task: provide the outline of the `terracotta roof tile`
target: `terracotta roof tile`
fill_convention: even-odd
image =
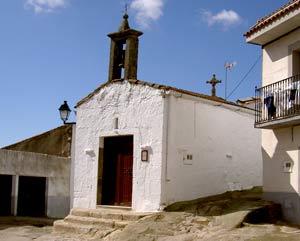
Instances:
[[[270,14],[264,17],[257,21],[255,25],[250,28],[249,31],[244,34],[245,37],[249,37],[253,34],[257,32],[263,28],[271,24],[275,21],[285,16],[291,12],[295,10],[300,8],[300,0],[291,0],[289,2]]]

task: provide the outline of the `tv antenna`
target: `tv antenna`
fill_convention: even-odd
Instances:
[[[225,69],[225,99],[226,101],[228,97],[227,94],[227,89],[228,75],[228,71],[232,70],[237,64],[237,62],[231,62],[233,63],[227,62],[226,61],[224,65]]]

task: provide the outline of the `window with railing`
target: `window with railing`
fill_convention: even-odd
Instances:
[[[291,117],[300,114],[300,75],[296,75],[291,77],[269,85],[260,88],[256,88],[256,102],[255,107],[256,111],[255,122],[257,124],[261,124],[267,122],[278,120]]]

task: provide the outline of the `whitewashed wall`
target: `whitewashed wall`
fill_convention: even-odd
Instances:
[[[188,200],[221,193],[230,190],[240,190],[262,185],[262,171],[261,140],[261,131],[253,128],[254,122],[254,112],[243,108],[231,106],[187,96],[175,97],[172,95],[166,98],[169,110],[170,117],[165,119],[168,123],[168,131],[164,134],[168,137],[167,160],[164,173],[165,183],[164,189],[167,191],[163,197],[165,204],[169,204],[177,201]],[[193,155],[193,160],[183,160],[187,154]]]
[[[297,141],[299,132],[297,127],[294,131],[295,141],[292,141],[292,127],[275,130],[262,130],[262,146],[264,157],[264,192],[298,192],[298,167],[294,168],[293,174],[288,174],[283,172],[283,165],[284,161],[292,160],[298,166],[298,152]],[[263,48],[263,86],[274,83],[289,77],[292,76],[292,50],[299,49],[300,47],[300,30],[297,30],[292,33],[284,37],[279,39]]]
[[[135,211],[154,211],[159,209],[161,196],[162,157],[163,117],[163,99],[160,91],[147,86],[135,85],[125,82],[121,83],[114,83],[102,89],[87,102],[79,106],[77,110],[75,165],[74,176],[75,176],[74,187],[74,207],[92,208],[96,207],[98,159],[98,151],[101,138],[110,136],[123,135],[134,135],[134,153],[133,176],[133,195],[132,206]],[[147,146],[151,147],[150,154],[150,161],[147,163],[140,162],[141,146]],[[114,131],[114,118],[119,118],[119,131]],[[90,155],[85,154],[87,150]]]
[[[263,146],[264,168],[264,192],[288,192],[290,193],[299,192],[299,172],[298,174],[299,166],[299,158],[300,136],[300,127],[299,126],[295,127],[290,127],[272,130],[263,130]],[[291,161],[293,165],[291,173],[284,171],[284,162],[288,162],[286,161]]]
[[[300,28],[290,34],[268,45],[263,48],[263,67],[262,72],[263,82],[263,86],[274,83],[289,77],[292,76],[292,57],[291,52],[296,49],[300,49]]]
[[[293,222],[300,223],[300,212],[299,185],[300,181],[299,170],[299,164],[300,132],[299,126],[295,127],[291,126],[290,127],[271,130],[262,130],[262,141],[263,163],[263,186],[266,198],[282,204],[284,217]],[[292,66],[292,51],[296,49],[300,49],[300,28],[290,34],[264,47],[263,52],[263,86],[280,81],[293,75]],[[288,161],[293,164],[292,172],[284,172],[284,163]]]

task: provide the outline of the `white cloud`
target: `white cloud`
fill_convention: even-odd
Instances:
[[[212,26],[216,24],[222,25],[225,30],[232,26],[236,25],[240,23],[241,23],[242,19],[239,14],[232,10],[226,10],[224,9],[218,13],[214,14],[210,11],[206,10],[202,10],[201,12],[202,20],[206,22],[207,22],[208,26]]]
[[[158,20],[163,14],[163,12],[164,0],[133,0],[133,1],[130,6],[135,12],[136,10],[136,20],[140,26],[144,28],[148,28],[149,27],[151,22]]]
[[[65,7],[67,3],[67,0],[26,0],[25,6],[31,8],[37,13],[52,12],[56,10],[57,9]]]

